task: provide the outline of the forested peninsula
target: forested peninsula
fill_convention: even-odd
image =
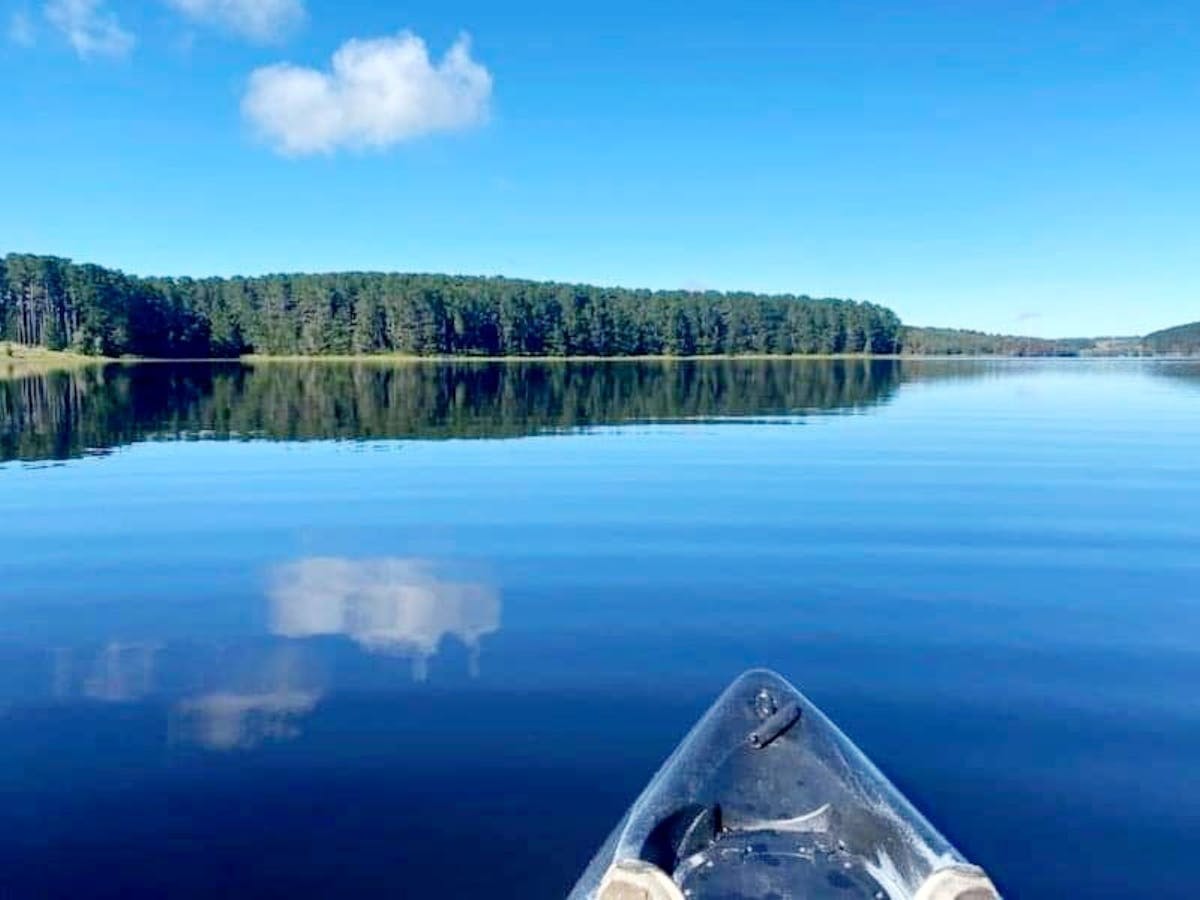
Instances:
[[[901,322],[892,311],[876,304],[801,296],[736,293],[634,290],[487,277],[378,273],[288,274],[249,278],[140,278],[94,265],[80,265],[55,257],[9,254],[0,265],[0,338],[23,344],[99,356],[132,355],[157,358],[219,358],[246,355],[340,355],[390,353],[424,356],[611,356],[757,354],[894,354],[900,350]]]
[[[1196,351],[1196,325],[1147,338],[1050,340],[955,329],[906,327],[891,309],[872,303],[797,295],[765,295],[743,292],[651,291],[493,277],[372,273],[294,274],[222,278],[145,278],[58,257],[12,253],[0,260],[0,341],[91,357],[134,357],[168,359],[233,358],[243,356],[352,356],[380,354],[433,357],[593,357],[777,355],[1062,356]]]

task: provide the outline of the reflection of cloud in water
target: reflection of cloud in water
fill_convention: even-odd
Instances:
[[[170,724],[170,740],[195,744],[216,750],[247,749],[266,742],[292,740],[300,735],[300,721],[315,708],[323,694],[314,671],[293,644],[274,647],[265,657],[251,657],[249,668],[242,666],[236,658],[226,660],[218,677],[221,683],[204,693],[183,700],[175,706]]]
[[[70,650],[61,647],[53,653],[52,689],[55,696],[66,697],[78,693],[90,699],[111,703],[124,703],[138,701],[150,694],[153,689],[155,662],[160,647],[155,644],[110,642],[93,658],[80,659]]]
[[[183,701],[177,707],[172,729],[172,738],[218,750],[227,750],[251,748],[264,742],[289,740],[300,735],[298,720],[313,710],[320,696],[317,692],[281,689],[277,691],[256,694],[214,693]]]
[[[481,637],[499,630],[501,603],[495,590],[482,584],[443,578],[428,561],[396,558],[358,560],[317,557],[279,566],[274,572],[270,592],[272,604],[271,631],[277,635],[294,638],[341,634],[349,637],[370,651],[412,657],[416,677],[424,678],[427,660],[436,654],[445,636],[455,636],[471,650],[473,668]]]

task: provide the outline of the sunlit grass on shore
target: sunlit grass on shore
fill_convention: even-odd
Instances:
[[[0,378],[16,378],[32,374],[39,374],[57,370],[70,369],[107,362],[106,358],[94,357],[67,351],[54,351],[41,347],[31,346],[0,340]]]

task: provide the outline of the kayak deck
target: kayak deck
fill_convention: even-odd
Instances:
[[[763,669],[745,673],[723,694],[662,767],[599,852],[571,894],[569,900],[707,900],[711,898],[885,900],[982,900],[999,897],[985,875],[967,862],[820,711],[781,676]]]

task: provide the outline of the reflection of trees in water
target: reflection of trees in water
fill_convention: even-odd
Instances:
[[[998,378],[1044,370],[1049,363],[1044,359],[1006,358],[926,358],[906,359],[901,362],[901,383],[974,381]]]
[[[825,361],[784,360],[620,361],[601,363],[363,363],[175,364],[115,365],[0,380],[0,460],[64,459],[147,439],[259,437],[282,440],[484,437],[518,436],[606,424],[802,414],[856,409],[887,401],[896,389],[904,362],[858,359]]]
[[[309,558],[277,567],[270,587],[272,633],[283,637],[300,638],[344,634],[369,651],[404,656],[413,660],[415,678],[425,679],[428,660],[436,654],[445,638],[453,635],[471,651],[472,667],[477,667],[479,640],[500,628],[500,600],[494,589],[483,584],[447,578],[426,561],[394,558],[355,560],[336,558]]]
[[[1200,388],[1200,361],[1194,361],[1155,362],[1149,370],[1156,376],[1173,380],[1182,386],[1194,388]]]

